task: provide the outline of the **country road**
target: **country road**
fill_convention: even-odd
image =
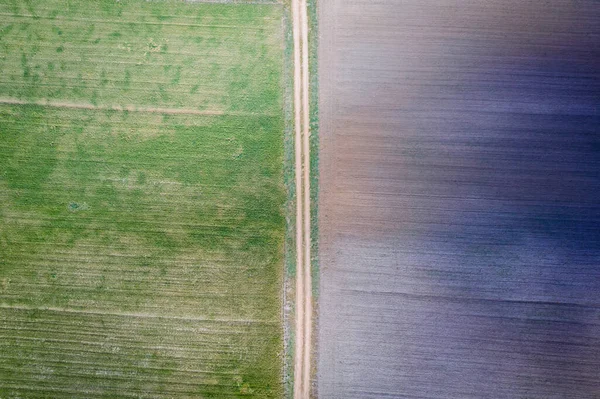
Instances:
[[[312,311],[311,253],[310,216],[310,166],[309,127],[308,26],[307,5],[305,0],[292,0],[294,60],[294,119],[295,153],[296,219],[296,292],[295,346],[294,359],[294,383],[293,394],[295,399],[306,399],[310,397],[310,388]]]

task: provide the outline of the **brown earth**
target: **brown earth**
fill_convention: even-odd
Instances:
[[[320,398],[520,398],[600,398],[600,226],[600,148],[598,96],[600,89],[600,8],[592,1],[567,2],[477,1],[458,2],[374,0],[319,1],[320,169],[320,266],[318,392]]]

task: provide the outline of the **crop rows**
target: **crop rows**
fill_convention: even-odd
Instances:
[[[19,1],[0,4],[0,67],[3,72],[0,83],[0,397],[281,397],[281,293],[286,194],[283,183],[282,41],[280,5],[123,1],[49,1],[36,5]]]

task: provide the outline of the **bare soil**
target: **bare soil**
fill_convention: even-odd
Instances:
[[[600,40],[600,8],[591,1],[533,3],[514,1],[471,1],[461,2],[373,0],[319,2],[320,170],[319,230],[320,266],[318,392],[320,398],[599,398],[600,360],[600,232],[600,167],[597,95],[600,91]]]

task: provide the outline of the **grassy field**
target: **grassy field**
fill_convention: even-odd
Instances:
[[[283,178],[282,6],[278,5],[124,1],[48,1],[42,2],[16,1],[0,3],[0,274],[0,398],[57,397],[280,397],[282,393],[282,357],[281,294],[286,196]]]

